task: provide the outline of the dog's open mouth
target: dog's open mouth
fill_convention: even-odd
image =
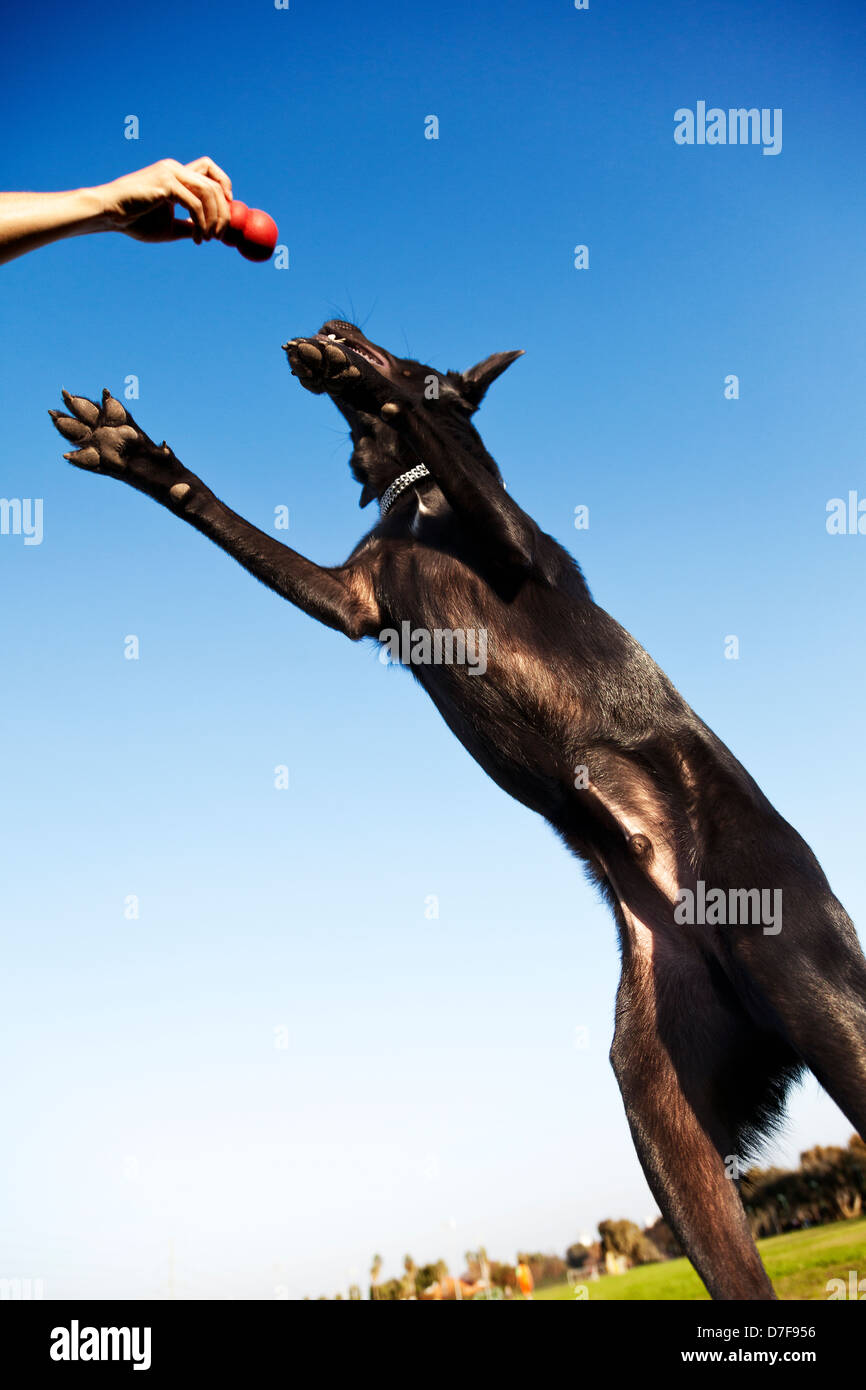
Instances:
[[[317,334],[312,341],[328,342],[333,343],[362,357],[381,371],[387,373],[391,365],[385,354],[367,341],[361,342],[347,330],[349,326],[344,324],[337,327],[328,325]],[[340,332],[341,327],[344,331]]]

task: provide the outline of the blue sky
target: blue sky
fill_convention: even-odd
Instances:
[[[527,350],[490,393],[478,423],[517,500],[578,556],[596,598],[638,637],[813,846],[855,921],[866,911],[862,869],[864,536],[827,536],[827,499],[866,489],[863,308],[864,13],[856,4],[639,3],[511,3],[226,5],[48,6],[7,18],[2,187],[47,189],[96,183],[159,158],[210,154],[232,174],[236,195],[276,217],[291,268],[252,265],[220,245],[149,248],[112,235],[60,243],[0,269],[5,344],[2,495],[45,499],[43,544],[2,535],[4,965],[0,1014],[6,1038],[2,1275],[43,1278],[47,1295],[266,1297],[332,1292],[365,1275],[377,1250],[394,1273],[405,1252],[453,1263],[478,1242],[503,1258],[524,1247],[560,1250],[603,1218],[653,1213],[607,1059],[618,965],[613,922],[546,826],[484,779],[410,678],[280,602],[197,534],[135,492],[69,468],[46,414],[63,386],[90,396],[140,378],[134,416],[236,509],[266,528],[281,503],[291,508],[290,545],[326,564],[343,559],[363,527],[341,417],[291,379],[279,344],[338,313],[364,321],[371,338],[442,368],[467,366],[496,349]],[[676,146],[673,112],[697,104],[783,108],[783,149]],[[809,1144],[845,1140],[851,1128],[810,1078],[769,1158],[786,1163]],[[589,270],[573,269],[576,244],[590,246]],[[140,140],[123,139],[126,115],[140,117]],[[740,376],[740,399],[723,398],[727,374]],[[140,660],[124,660],[126,635],[140,638]],[[740,660],[724,659],[726,635],[739,636]],[[588,532],[572,525],[579,504],[591,508]],[[439,141],[423,138],[428,114],[440,118]],[[278,764],[290,768],[289,790],[273,788]]]

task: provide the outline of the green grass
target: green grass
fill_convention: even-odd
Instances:
[[[849,1270],[857,1270],[859,1279],[866,1278],[866,1220],[840,1222],[768,1238],[758,1242],[760,1254],[779,1298],[785,1300],[823,1300],[827,1298],[826,1284],[829,1279],[839,1277],[847,1281]],[[639,1267],[617,1276],[603,1276],[596,1282],[588,1281],[589,1300],[612,1301],[637,1300],[707,1300],[709,1295],[687,1260],[677,1259],[665,1263]],[[537,1290],[534,1299],[544,1301],[574,1300],[575,1292],[567,1283]]]

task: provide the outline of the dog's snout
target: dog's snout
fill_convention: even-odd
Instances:
[[[326,335],[329,333],[348,333],[359,336],[363,339],[365,335],[361,331],[357,326],[347,321],[333,320],[325,323],[321,328],[320,333]]]

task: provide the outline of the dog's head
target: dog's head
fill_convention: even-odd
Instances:
[[[339,319],[326,322],[314,337],[292,339],[284,345],[292,372],[306,389],[317,394],[327,393],[343,414],[350,428],[354,448],[350,464],[353,474],[362,485],[361,507],[380,495],[393,479],[419,461],[400,431],[394,428],[396,412],[429,412],[430,418],[460,436],[463,443],[487,469],[497,470],[470,420],[492,382],[521,354],[521,350],[493,354],[465,372],[441,372],[412,359],[400,358],[369,340],[357,326]]]

